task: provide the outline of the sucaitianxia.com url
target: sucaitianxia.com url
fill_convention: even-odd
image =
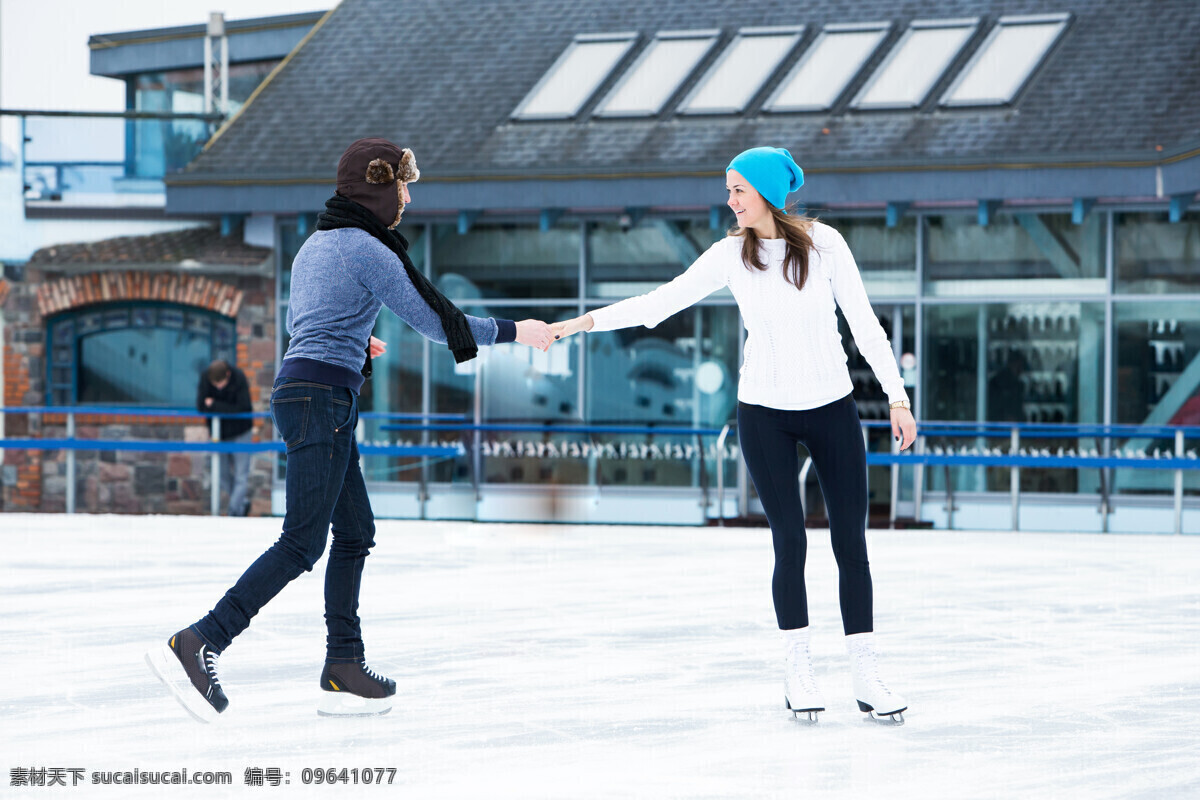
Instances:
[[[89,771],[84,768],[37,767],[10,769],[10,786],[24,786],[37,787],[78,785],[84,783],[107,785],[129,785],[142,784],[165,785],[232,785],[233,777],[231,772],[211,771],[190,772],[187,768],[171,771],[144,771],[139,769],[116,771]]]

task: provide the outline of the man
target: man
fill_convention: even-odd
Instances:
[[[252,412],[248,381],[240,369],[222,360],[216,360],[201,374],[197,397],[197,410],[204,413],[239,414]],[[249,511],[248,477],[251,452],[220,453],[221,490],[228,493],[227,515],[232,516],[245,516]],[[251,439],[252,418],[247,417],[233,417],[220,419],[220,441],[227,443],[249,443]]]
[[[370,335],[384,305],[426,338],[445,344],[458,364],[475,357],[479,347],[515,341],[545,351],[551,343],[549,326],[538,320],[515,321],[467,316],[439,292],[408,256],[408,243],[395,229],[411,196],[407,187],[420,177],[413,152],[383,139],[367,138],[351,143],[338,163],[337,190],[293,261],[287,324],[290,340],[270,396],[273,421],[286,448],[285,513],[281,537],[252,564],[207,615],[147,653],[146,661],[188,712],[201,721],[213,721],[229,704],[217,674],[217,660],[262,607],[300,574],[311,570],[323,554],[332,530],[325,580],[326,660],[320,676],[319,715],[355,716],[387,713],[393,706],[396,682],[371,670],[366,663],[358,605],[365,562],[375,542],[374,516],[360,468],[355,429],[367,355],[382,356],[384,344]]]

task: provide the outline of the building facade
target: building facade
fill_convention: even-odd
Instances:
[[[1052,8],[1032,0],[764,3],[734,11],[720,3],[470,3],[410,3],[402,48],[373,20],[388,13],[385,0],[346,0],[313,23],[305,38],[185,168],[166,179],[168,213],[222,220],[275,253],[278,319],[285,319],[291,261],[314,225],[342,149],[355,138],[377,134],[414,149],[422,172],[403,229],[417,264],[468,313],[512,318],[562,319],[650,289],[676,276],[733,224],[724,202],[723,167],[739,150],[762,143],[788,147],[807,172],[806,186],[791,199],[845,235],[894,348],[920,421],[1071,424],[1200,425],[1200,107],[1200,72],[1191,43],[1200,35],[1200,10],[1192,2],[1064,2]],[[505,345],[461,366],[385,312],[375,332],[390,345],[363,394],[364,410],[423,416],[448,415],[487,427],[477,439],[449,431],[414,432],[384,418],[364,421],[363,441],[463,441],[464,456],[433,463],[375,456],[364,462],[381,515],[479,519],[549,519],[698,523],[721,512],[753,516],[758,507],[734,448],[716,449],[712,435],[646,433],[646,427],[719,431],[733,416],[745,333],[731,296],[721,291],[656,327],[584,336],[540,354]],[[1075,530],[1167,530],[1174,477],[1168,471],[1022,468],[1022,527]],[[871,467],[872,514],[898,504],[900,515],[980,527],[1006,527],[1011,470],[969,466],[913,472]],[[1168,440],[1059,437],[1027,440],[1038,451],[1145,453],[1173,448]],[[855,397],[865,420],[887,417],[879,386],[845,335]],[[540,426],[640,426],[640,432],[577,434],[528,430]],[[1183,487],[1189,512],[1196,513],[1200,483],[1191,471]],[[890,449],[886,431],[868,429],[871,451]],[[283,327],[275,329],[277,360],[287,345]],[[717,508],[717,479],[727,488],[726,508]]]

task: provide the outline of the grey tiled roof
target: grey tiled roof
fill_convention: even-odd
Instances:
[[[344,145],[359,136],[382,135],[415,150],[423,173],[429,178],[458,176],[682,173],[722,170],[731,155],[748,146],[768,143],[788,147],[805,168],[841,170],[877,166],[1154,159],[1200,145],[1200,2],[1189,0],[763,0],[748,4],[699,0],[456,0],[344,0],[323,26],[185,173],[170,180],[176,184],[237,179],[330,179]],[[1070,28],[1013,107],[945,110],[928,103],[916,111],[846,111],[844,102],[832,112],[684,118],[669,110],[656,119],[512,122],[510,114],[577,33],[638,31],[643,40],[660,30],[719,28],[728,36],[742,26],[806,24],[811,32],[830,22],[890,21],[897,36],[911,20],[979,16],[990,23],[1000,15],[1071,12]]]
[[[188,260],[207,265],[258,266],[272,255],[271,249],[246,244],[240,235],[223,237],[216,227],[195,227],[186,229],[144,236],[122,237],[89,243],[63,244],[41,248],[31,256],[28,264],[38,266],[65,265],[79,265],[176,264]]]

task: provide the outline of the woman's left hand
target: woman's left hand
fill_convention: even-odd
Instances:
[[[369,337],[369,351],[372,358],[377,358],[383,355],[386,352],[387,344],[373,336]]]
[[[916,436],[916,422],[910,410],[901,407],[890,409],[891,424],[894,437],[900,441],[900,450],[906,450],[914,443]]]

